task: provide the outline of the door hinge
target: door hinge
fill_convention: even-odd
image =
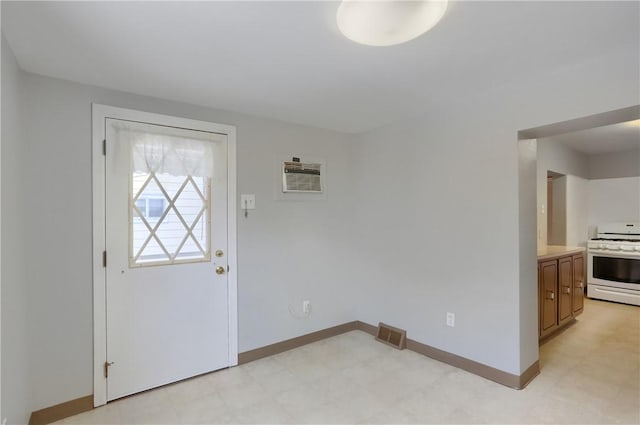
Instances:
[[[109,372],[109,367],[115,363],[113,362],[105,362],[104,365],[104,377],[107,378],[108,378]]]
[[[102,146],[102,153],[105,157],[106,155],[106,139],[103,139]]]
[[[107,264],[107,254],[106,250],[104,250],[102,256],[102,260],[103,268],[106,268]]]

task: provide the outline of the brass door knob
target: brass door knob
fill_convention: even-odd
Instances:
[[[218,275],[221,275],[225,273],[225,268],[221,266],[217,266],[215,270]]]

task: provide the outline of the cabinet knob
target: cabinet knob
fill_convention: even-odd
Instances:
[[[570,287],[564,287],[564,293],[569,294],[571,293],[571,291]]]

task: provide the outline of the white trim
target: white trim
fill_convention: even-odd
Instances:
[[[227,204],[228,214],[227,218],[228,236],[227,256],[229,268],[228,274],[229,326],[229,366],[234,366],[238,365],[238,322],[237,281],[237,224],[236,209],[237,171],[236,166],[237,162],[236,149],[236,130],[235,126],[227,126],[227,177],[228,192],[227,197],[228,201]]]
[[[232,126],[109,106],[92,103],[92,175],[93,203],[93,306],[94,386],[94,406],[104,405],[107,401],[107,382],[103,375],[103,366],[106,361],[106,274],[102,264],[102,256],[106,246],[105,227],[105,157],[102,153],[102,144],[106,136],[105,118],[110,118],[137,121],[223,134],[227,134],[228,164],[228,191],[227,195],[228,215],[228,233],[227,259],[229,267],[228,282],[229,342],[229,366],[238,365],[237,273],[236,188],[236,128]]]
[[[93,252],[93,339],[94,351],[94,406],[104,405],[107,399],[106,384],[102,368],[106,360],[106,295],[105,291],[106,277],[106,272],[102,265],[102,253],[105,248],[105,158],[102,154],[102,142],[105,138],[105,118],[109,112],[102,106],[93,104],[92,109],[92,172],[93,215],[92,220],[93,242],[92,246]]]

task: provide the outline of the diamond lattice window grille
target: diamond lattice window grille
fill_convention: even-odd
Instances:
[[[162,265],[189,262],[210,261],[210,238],[208,234],[210,226],[210,179],[188,175],[184,176],[176,176],[164,174],[133,172],[131,180],[132,187],[130,201],[130,226],[131,234],[129,262],[131,267],[150,265]],[[149,217],[148,211],[144,211],[140,208],[144,199],[161,199],[165,210],[157,217],[157,201],[154,217]]]

